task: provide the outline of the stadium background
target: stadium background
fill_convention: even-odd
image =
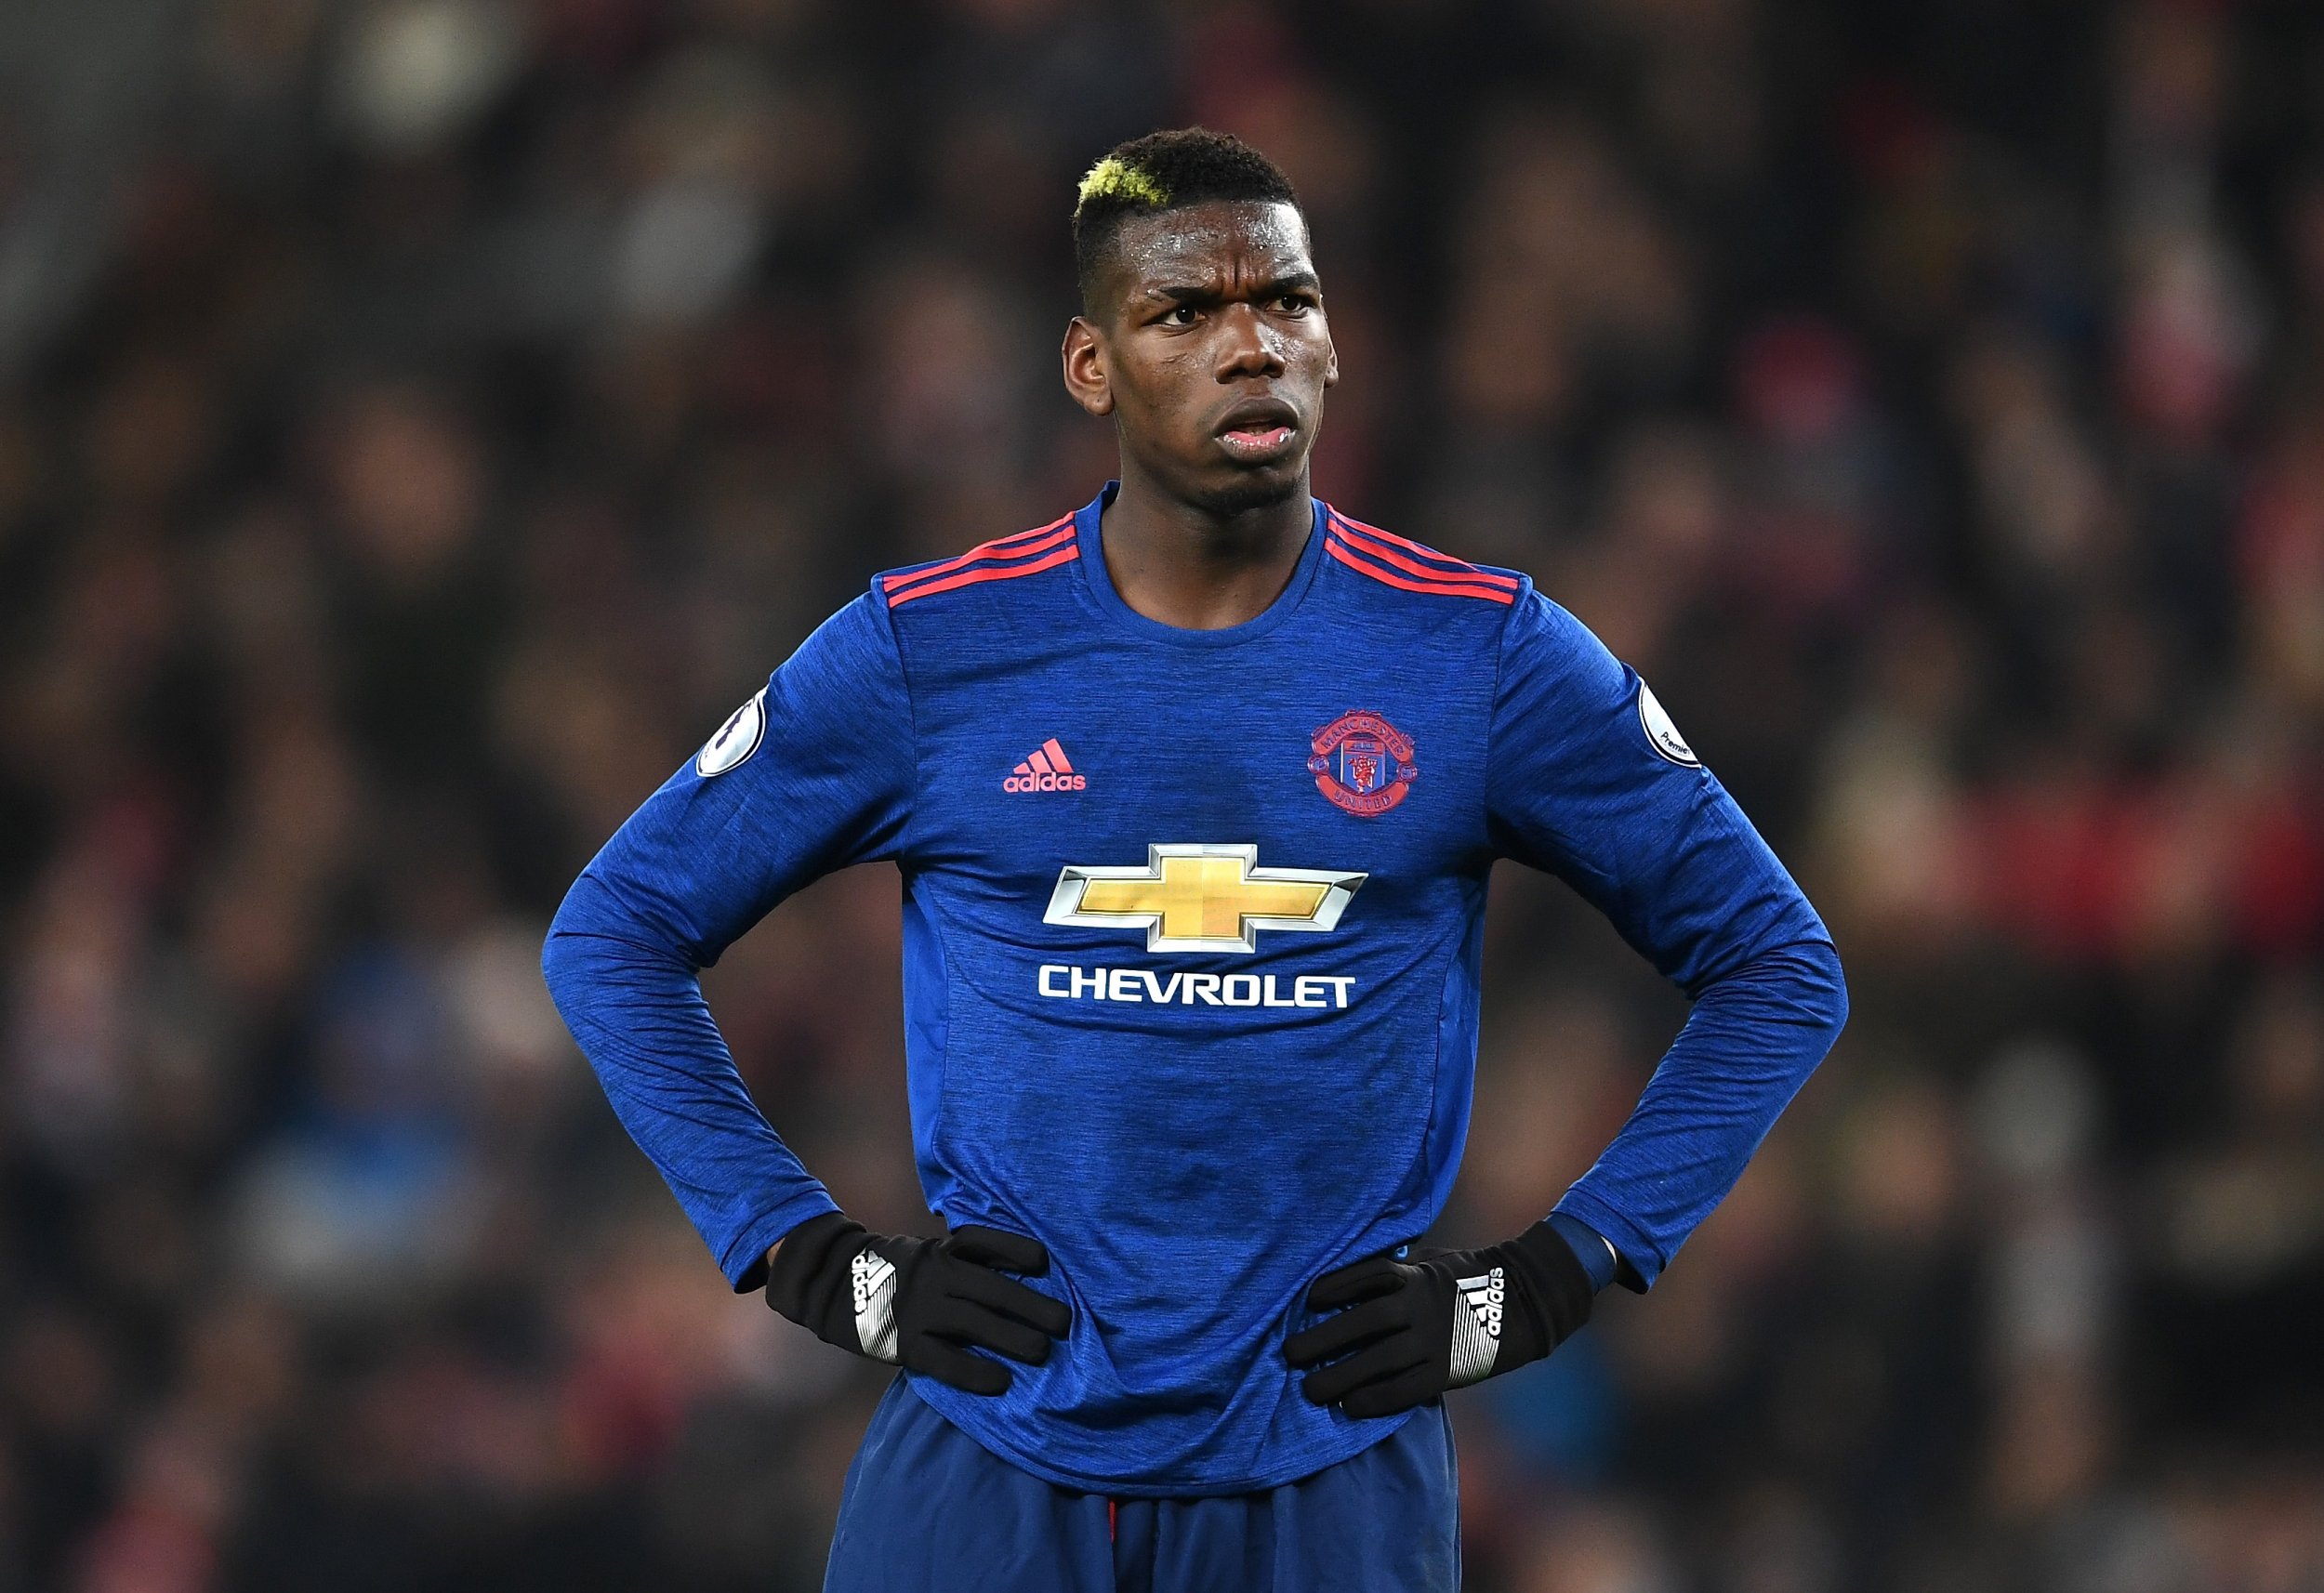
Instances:
[[[2324,11],[2305,5],[2026,0],[1406,0],[1111,7],[1049,0],[13,0],[0,36],[0,1589],[811,1589],[845,1464],[883,1377],[728,1295],[557,1026],[535,969],[547,913],[593,846],[870,572],[1039,522],[1089,495],[1112,445],[1058,390],[1073,178],[1116,138],[1197,119],[1248,135],[1289,167],[1310,204],[1347,379],[1333,396],[1317,486],[1353,511],[1469,556],[1527,568],[1637,666],[1811,888],[1847,957],[1856,1017],[1840,1049],[1665,1282],[1540,1367],[1458,1398],[1472,1585],[1485,1593],[2304,1593],[2324,1586]],[[1480,1110],[1451,1234],[1495,1239],[1538,1217],[1619,1121],[1681,1008],[1560,887],[1497,879]],[[709,981],[746,1074],[811,1165],[875,1227],[923,1224],[902,1114],[893,874],[859,870],[783,908]],[[1152,725],[1153,757],[1201,781],[1204,719]]]

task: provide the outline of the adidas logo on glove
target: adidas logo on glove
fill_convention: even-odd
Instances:
[[[898,1361],[896,1327],[893,1311],[896,1274],[895,1266],[868,1246],[856,1254],[850,1264],[854,1319],[863,1354],[892,1364]]]
[[[1448,1387],[1461,1387],[1481,1380],[1490,1374],[1498,1358],[1504,1319],[1506,1290],[1504,1269],[1497,1265],[1486,1273],[1456,1280],[1458,1301],[1448,1369]]]

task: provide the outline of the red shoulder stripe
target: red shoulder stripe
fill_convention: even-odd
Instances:
[[[1386,531],[1370,523],[1356,520],[1335,508],[1329,508],[1329,515],[1343,531],[1353,531],[1378,542],[1392,544],[1406,551],[1464,571],[1483,573],[1482,567],[1408,538]]]
[[[994,552],[970,554],[934,568],[883,578],[883,586],[891,602],[977,566],[993,566],[996,560],[1027,559],[1076,540],[1076,529],[1066,527],[1022,546],[1003,549]]]
[[[1029,563],[967,570],[938,580],[917,586],[910,590],[890,596],[888,605],[891,609],[930,595],[982,583],[1010,579],[1031,574],[1077,560],[1080,556],[1076,540],[1067,540],[1063,546]]]
[[[1334,510],[1331,517],[1340,533],[1351,545],[1402,568],[1430,578],[1476,582],[1500,586],[1514,593],[1520,584],[1516,577],[1494,573],[1375,527],[1349,520]],[[1394,552],[1396,548],[1435,562],[1428,568],[1412,562]]]
[[[1365,551],[1334,535],[1327,539],[1326,551],[1333,559],[1362,574],[1401,589],[1428,594],[1476,598],[1505,605],[1514,604],[1514,590],[1466,581],[1447,579],[1414,580],[1369,563],[1357,555]]]
[[[997,560],[1023,558],[1043,553],[1073,538],[1077,533],[1066,520],[989,543],[933,565],[882,577],[883,589],[892,598],[909,588],[945,578],[974,565]]]
[[[1362,538],[1341,532],[1339,538],[1345,546],[1367,558],[1389,565],[1426,581],[1490,586],[1513,595],[1519,586],[1515,580],[1479,570],[1472,573],[1461,573],[1441,570],[1405,557],[1391,548],[1374,546]]]
[[[939,578],[985,559],[1026,556],[1058,545],[1060,531],[1074,519],[1069,514],[1045,525],[977,546],[962,554],[918,570],[882,576],[882,588],[891,595],[905,586]]]

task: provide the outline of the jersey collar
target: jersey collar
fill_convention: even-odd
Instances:
[[[1192,629],[1167,625],[1135,612],[1116,593],[1105,565],[1101,540],[1101,515],[1118,492],[1118,481],[1108,481],[1095,499],[1075,513],[1079,558],[1076,560],[1093,603],[1107,620],[1146,639],[1190,648],[1231,647],[1265,636],[1289,618],[1304,600],[1322,561],[1327,506],[1319,498],[1314,499],[1311,531],[1290,579],[1268,608],[1243,624],[1220,629]]]

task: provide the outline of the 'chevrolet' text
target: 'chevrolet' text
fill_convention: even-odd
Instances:
[[[1099,967],[1092,968],[1046,963],[1038,968],[1037,983],[1040,995],[1054,999],[1244,1007],[1310,1008],[1347,1008],[1354,981],[1351,976],[1292,976],[1203,973],[1174,971],[1165,976],[1150,969]]]

